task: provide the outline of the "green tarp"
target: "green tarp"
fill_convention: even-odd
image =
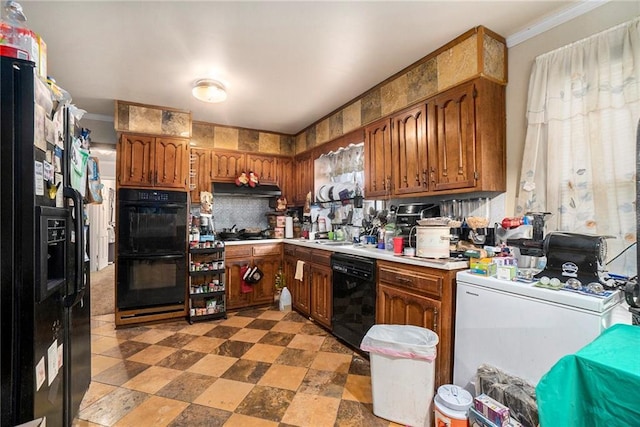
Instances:
[[[592,342],[574,354],[562,357],[540,381],[536,388],[537,402],[541,427],[590,427],[640,426],[640,326],[617,324],[606,330]]]

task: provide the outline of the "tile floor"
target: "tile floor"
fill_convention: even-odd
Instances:
[[[184,320],[115,330],[113,315],[94,316],[92,320],[92,383],[83,401],[74,426],[230,426],[399,426],[373,415],[369,364],[367,360],[338,341],[323,329],[294,312],[286,313],[271,309],[252,309],[229,314],[227,319],[190,324]]]

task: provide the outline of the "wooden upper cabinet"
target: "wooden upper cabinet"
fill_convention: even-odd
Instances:
[[[234,182],[237,177],[245,170],[245,154],[240,152],[219,150],[215,150],[213,153],[212,178],[213,181],[226,182]]]
[[[253,171],[259,178],[259,183],[270,184],[277,184],[277,179],[279,163],[279,158],[275,156],[247,154],[246,157],[246,172]]]
[[[425,192],[429,190],[428,181],[428,156],[426,106],[420,105],[397,114],[393,116],[392,138],[392,162],[395,167],[393,171],[393,194],[401,195]]]
[[[188,157],[189,149],[188,142],[184,139],[161,137],[163,138],[156,138],[155,156],[155,186],[166,188],[185,188],[188,182],[189,168],[189,161]]]
[[[122,186],[152,186],[154,175],[152,161],[154,157],[155,139],[151,137],[127,134],[122,134],[117,149],[117,153],[119,166],[118,183]]]
[[[392,179],[391,130],[391,121],[388,117],[373,123],[365,127],[365,188],[364,192],[366,197],[370,198],[378,196],[387,196],[391,194]]]
[[[432,125],[429,141],[431,145],[432,155],[430,159],[430,177],[432,181],[434,191],[452,190],[476,187],[476,164],[475,99],[477,92],[474,83],[469,83],[444,92],[433,99],[431,110]]]
[[[313,194],[314,186],[314,159],[312,151],[308,151],[295,157],[295,188],[294,203],[297,205],[301,205],[305,203],[307,194],[311,191]]]
[[[188,154],[188,143],[187,139],[158,137],[130,134],[121,134],[117,151],[119,167],[118,172],[118,182],[119,186],[143,187],[156,187],[174,189],[187,189],[189,169]]]
[[[190,189],[191,195],[191,201],[194,203],[200,203],[200,193],[203,191],[212,191],[212,175],[213,151],[209,149],[191,148],[190,163],[191,168],[190,173],[194,174],[190,178],[190,183],[195,187]]]
[[[293,158],[287,157],[282,157],[279,162],[279,170],[276,183],[280,188],[284,197],[286,198],[289,205],[293,204],[295,196],[295,181],[294,162]]]

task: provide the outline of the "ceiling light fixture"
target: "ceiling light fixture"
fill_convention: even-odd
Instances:
[[[195,98],[201,101],[211,103],[217,103],[225,101],[227,97],[227,93],[222,83],[211,79],[202,79],[195,82],[192,93]]]

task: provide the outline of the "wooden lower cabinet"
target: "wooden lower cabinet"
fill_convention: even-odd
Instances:
[[[273,304],[275,295],[275,276],[282,261],[282,244],[256,244],[254,245],[234,245],[226,247],[225,271],[227,283],[227,310],[237,309],[255,306],[261,306]],[[251,285],[250,292],[243,292],[242,285],[242,272],[244,266],[255,266],[262,271],[263,277],[258,283]]]
[[[284,255],[284,268],[288,286],[292,295],[292,305],[294,309],[304,316],[309,316],[325,327],[331,329],[332,303],[332,272],[330,264],[331,251],[319,250],[285,244]],[[303,281],[294,279],[298,260],[304,261]]]
[[[330,266],[312,264],[309,270],[310,274],[311,306],[310,313],[311,317],[326,327],[331,329],[332,306],[332,271]]]
[[[453,333],[455,309],[455,275],[457,271],[442,270],[383,261],[377,261],[377,297],[376,324],[389,324],[412,325],[423,327],[433,331],[438,335],[439,341],[436,360],[435,379],[436,388],[440,385],[452,383],[453,349]]]
[[[394,286],[390,286],[380,283],[377,288],[378,292],[378,302],[381,315],[384,321],[378,323],[399,324],[412,325],[425,327],[437,333],[438,331],[438,321],[441,311],[441,303],[430,298],[427,298],[418,294],[402,290]]]

